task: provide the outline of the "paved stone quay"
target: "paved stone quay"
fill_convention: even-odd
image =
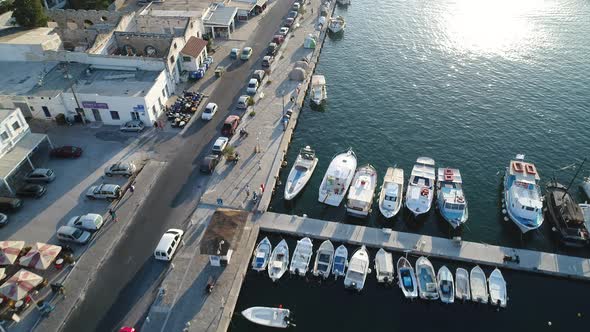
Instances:
[[[363,245],[400,252],[409,252],[419,255],[431,256],[476,264],[489,265],[523,271],[532,272],[555,276],[590,281],[590,259],[529,250],[512,248],[465,241],[460,241],[411,233],[339,223],[304,217],[267,212],[261,216],[259,226],[261,231],[324,239],[356,245]],[[519,264],[512,262],[504,262],[504,256],[518,256],[520,260]]]

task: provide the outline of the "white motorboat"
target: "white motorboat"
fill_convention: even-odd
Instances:
[[[392,218],[398,213],[401,207],[402,203],[404,179],[404,173],[403,169],[391,167],[387,169],[383,184],[381,188],[379,199],[379,208],[382,215],[386,218]]]
[[[375,169],[372,165],[368,164],[358,168],[356,172],[349,190],[346,205],[348,214],[358,217],[366,217],[371,210],[375,189],[377,185],[377,173]]]
[[[328,20],[328,28],[331,32],[335,34],[344,31],[346,24],[344,17],[340,16],[336,16],[338,17],[333,17]]]
[[[360,292],[364,287],[367,274],[370,273],[369,264],[369,256],[365,246],[363,245],[361,248],[357,249],[351,258],[348,267],[344,281],[344,287],[354,289]]]
[[[344,276],[346,272],[346,268],[348,265],[348,250],[344,245],[340,245],[336,250],[334,255],[334,259],[333,263],[332,272],[336,280],[339,276]]]
[[[533,163],[524,162],[524,155],[518,154],[515,159],[510,161],[509,168],[507,166],[504,181],[504,197],[503,201],[506,212],[508,216],[518,227],[522,233],[537,229],[542,225],[544,219],[543,214],[543,204],[539,185],[540,177]]]
[[[492,305],[496,305],[505,308],[507,305],[507,299],[508,301],[507,294],[506,283],[504,279],[502,274],[498,268],[493,270],[488,279],[489,293]]]
[[[439,296],[437,288],[437,282],[436,278],[435,271],[430,261],[425,257],[421,255],[416,262],[416,274],[418,282],[418,287],[420,295],[420,298],[425,299],[434,300],[439,299]]]
[[[579,205],[582,211],[583,216],[584,218],[584,222],[587,229],[590,229],[590,204],[584,203],[580,203]]]
[[[297,274],[304,277],[308,270],[310,261],[313,254],[313,245],[311,239],[306,237],[302,239],[297,241],[297,245],[294,251],[289,269],[291,274]]]
[[[357,162],[356,155],[351,148],[347,151],[339,154],[334,157],[329,166],[323,179],[319,189],[319,201],[328,205],[335,206],[339,206],[344,198],[352,180],[357,166]]]
[[[253,323],[264,326],[278,328],[287,328],[290,324],[289,318],[290,316],[290,310],[288,309],[267,307],[252,307],[242,311],[242,315],[247,319]]]
[[[454,283],[453,276],[450,270],[446,266],[442,266],[439,270],[437,274],[437,287],[440,298],[443,303],[454,303],[455,293],[455,288]]]
[[[311,81],[311,99],[314,104],[320,106],[327,98],[326,81],[324,75],[313,75]]]
[[[397,262],[398,278],[398,284],[403,293],[406,298],[412,299],[418,297],[417,281],[414,272],[413,268],[410,262],[404,257],[400,257]]]
[[[470,284],[469,279],[469,274],[467,270],[463,268],[457,268],[455,276],[455,297],[460,300],[471,300]]]
[[[467,204],[462,187],[462,178],[459,170],[450,168],[438,168],[437,189],[437,201],[440,214],[453,228],[457,228],[467,221],[468,217],[468,211]]]
[[[406,207],[416,216],[426,213],[430,211],[434,195],[435,175],[435,162],[432,158],[424,157],[418,157],[412,170],[407,189],[405,200]]]
[[[316,255],[313,270],[313,276],[320,276],[325,279],[330,275],[331,268],[332,268],[335,250],[333,245],[330,240],[325,240],[320,246],[316,253]]]
[[[260,241],[255,250],[253,256],[252,265],[252,269],[259,272],[266,269],[271,255],[272,250],[272,246],[270,241],[266,237]]]
[[[272,252],[270,260],[268,266],[268,272],[269,276],[272,280],[274,282],[281,278],[287,269],[289,262],[289,249],[287,244],[285,240],[281,240],[281,242],[276,246]]]
[[[582,184],[582,188],[588,198],[590,199],[590,177],[585,177],[583,182]]]
[[[488,295],[486,283],[486,277],[484,272],[479,266],[475,266],[470,273],[470,278],[471,294],[473,302],[488,303]]]
[[[315,151],[310,148],[310,146],[306,146],[305,148],[301,149],[288,176],[284,192],[284,200],[290,200],[298,195],[308,182],[312,175],[318,162],[318,159],[315,155]]]
[[[394,280],[394,275],[395,271],[393,263],[392,254],[388,252],[381,248],[377,253],[375,257],[375,268],[377,281],[380,283],[384,283],[391,284]]]

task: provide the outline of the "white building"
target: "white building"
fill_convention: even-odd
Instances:
[[[208,42],[202,39],[194,37],[191,37],[180,52],[181,59],[182,69],[188,71],[195,71],[202,66],[204,61],[207,56],[207,44]]]

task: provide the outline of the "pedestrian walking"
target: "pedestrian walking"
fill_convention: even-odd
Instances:
[[[129,189],[131,193],[132,194],[133,194],[135,190],[135,187],[132,183],[129,187]]]
[[[248,183],[245,188],[246,194],[248,198],[250,194],[250,187]]]
[[[312,7],[311,10],[311,14],[315,13],[314,12]]]
[[[154,127],[157,131],[158,127],[158,122],[156,121],[154,121]]]
[[[116,213],[113,209],[109,209],[109,213],[111,217],[112,221],[116,222],[118,221],[117,218]]]

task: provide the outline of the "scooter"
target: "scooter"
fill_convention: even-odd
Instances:
[[[212,293],[212,291],[216,283],[215,279],[211,276],[208,279],[208,284],[207,282],[206,290],[208,294]]]
[[[249,133],[244,129],[242,129],[244,128],[240,129],[240,138],[244,138],[248,137]]]
[[[258,195],[256,191],[254,191],[252,199],[253,203],[256,204],[258,200]]]

